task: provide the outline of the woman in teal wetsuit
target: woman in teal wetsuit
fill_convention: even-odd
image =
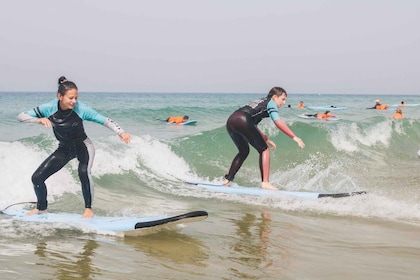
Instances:
[[[239,151],[233,160],[228,174],[225,175],[223,184],[228,185],[233,179],[247,157],[249,153],[249,144],[253,146],[259,153],[259,163],[262,181],[261,188],[275,190],[279,189],[269,183],[270,159],[270,155],[268,147],[276,148],[275,143],[268,139],[268,136],[263,133],[257,126],[260,121],[264,118],[270,117],[276,126],[284,133],[295,141],[302,148],[305,146],[303,141],[292,132],[285,122],[280,119],[278,108],[282,107],[286,102],[287,94],[283,88],[274,86],[266,97],[256,100],[242,107],[236,111],[228,118],[226,127],[229,134]]]
[[[77,158],[79,162],[78,171],[85,203],[85,210],[82,217],[87,218],[93,217],[92,205],[93,195],[93,182],[91,176],[91,169],[94,157],[95,149],[92,142],[86,135],[83,124],[83,119],[101,124],[107,127],[117,133],[122,141],[127,144],[131,141],[131,135],[123,130],[118,124],[109,118],[105,117],[89,107],[85,104],[78,101],[78,89],[75,83],[69,81],[63,76],[59,78],[59,84],[57,98],[51,101],[26,112],[21,113],[17,117],[19,121],[29,123],[37,123],[48,127],[52,127],[56,138],[59,142],[59,146],[38,168],[32,176],[32,181],[37,198],[37,207],[25,215],[32,215],[47,212],[47,191],[45,180],[58,171],[72,159]]]

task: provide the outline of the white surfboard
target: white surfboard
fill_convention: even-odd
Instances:
[[[192,184],[204,189],[216,192],[231,194],[247,195],[256,196],[263,196],[284,195],[297,197],[311,199],[315,199],[327,197],[338,198],[342,197],[346,197],[356,195],[366,194],[366,191],[347,192],[339,193],[326,193],[308,192],[296,191],[274,190],[267,190],[257,187],[246,187],[237,185],[229,186],[224,186],[220,184],[216,184],[208,182],[186,181],[184,183]]]
[[[344,110],[348,108],[345,106],[310,106],[306,108],[309,108],[307,109],[318,110]]]
[[[160,230],[173,228],[174,225],[198,221],[200,221],[208,217],[208,213],[205,211],[195,211],[173,216],[130,217],[107,217],[95,216],[92,218],[82,218],[80,214],[68,213],[61,212],[57,213],[35,214],[36,215],[26,216],[25,214],[29,210],[9,208],[10,209],[3,210],[2,213],[11,216],[15,219],[27,222],[29,222],[63,224],[73,226],[80,229],[87,229],[102,234],[112,233],[125,236],[140,236],[156,232]]]

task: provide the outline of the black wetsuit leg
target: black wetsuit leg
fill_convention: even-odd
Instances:
[[[68,156],[65,148],[59,147],[56,151],[47,158],[37,169],[32,176],[32,181],[37,199],[37,209],[43,211],[41,210],[46,210],[48,206],[47,201],[47,190],[45,180],[58,171],[66,164],[71,160]]]
[[[93,194],[93,185],[91,175],[91,169],[94,157],[95,150],[93,144],[88,137],[77,150],[77,158],[79,161],[78,171],[79,177],[81,183],[82,193],[84,198],[85,204],[85,208],[92,208]]]
[[[37,198],[37,209],[44,210],[48,208],[47,197],[47,188],[45,182],[45,180],[65,166],[69,161],[77,157],[79,163],[78,172],[82,187],[82,191],[85,203],[85,208],[91,208],[93,195],[90,172],[94,155],[94,148],[92,142],[87,138],[83,143],[73,143],[64,145],[60,145],[58,149],[43,162],[34,173],[32,177],[32,180]]]
[[[224,177],[230,181],[233,181],[234,177],[240,168],[247,157],[249,153],[249,143],[260,153],[260,158],[262,152],[268,148],[267,144],[259,131],[252,121],[251,116],[244,112],[240,111],[236,111],[228,118],[226,126],[228,132],[233,141],[237,147],[239,152],[238,153],[233,160],[228,174]]]

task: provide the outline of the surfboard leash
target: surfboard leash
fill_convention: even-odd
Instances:
[[[23,204],[29,204],[27,203],[31,204],[35,204],[38,202],[29,201],[31,202],[20,202],[12,204],[6,207],[0,211],[0,214],[7,214],[3,212],[5,211],[5,210],[13,206]]]

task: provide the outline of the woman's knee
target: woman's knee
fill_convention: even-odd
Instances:
[[[88,165],[81,165],[80,167],[79,165],[78,174],[79,172],[79,177],[88,177],[89,172],[87,166]]]
[[[246,147],[241,147],[241,149],[239,149],[239,154],[244,158],[246,158],[249,154],[250,150],[248,145],[244,146]]]
[[[31,180],[34,186],[35,185],[39,185],[45,181],[45,179],[43,177],[41,172],[36,172],[32,175]]]
[[[262,147],[258,150],[259,154],[263,154],[264,152],[269,151],[268,148],[268,146],[264,147]]]

